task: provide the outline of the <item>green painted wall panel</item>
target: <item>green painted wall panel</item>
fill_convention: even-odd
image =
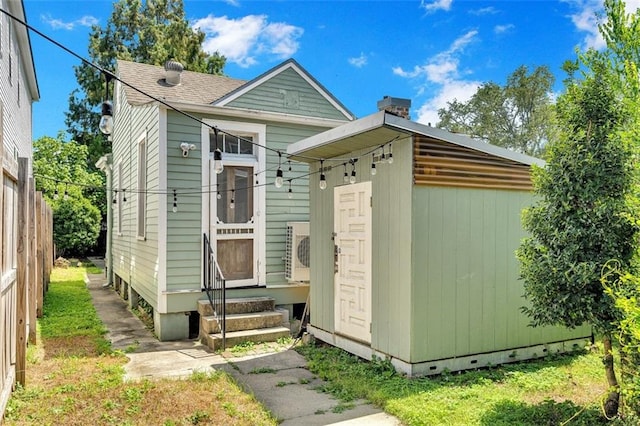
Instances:
[[[589,327],[572,330],[555,327],[534,329],[528,326],[529,320],[519,310],[524,304],[522,283],[518,278],[518,263],[514,253],[524,235],[520,222],[520,211],[532,202],[532,195],[526,192],[417,186],[413,190],[413,307],[412,326],[416,333],[413,343],[411,362],[419,362],[520,347],[590,335]]]
[[[341,120],[345,119],[344,115],[311,86],[308,82],[292,69],[287,69],[245,94],[231,102],[227,105],[235,107],[307,116]],[[285,96],[296,98],[298,102],[290,103],[285,103]]]

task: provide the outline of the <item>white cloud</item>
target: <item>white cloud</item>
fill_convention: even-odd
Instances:
[[[603,14],[603,0],[564,0],[573,6],[574,12],[570,16],[571,20],[579,32],[585,33],[581,48],[585,49],[592,48],[599,50],[605,48],[606,44],[598,29],[598,25],[600,21],[599,15]],[[640,0],[625,0],[625,10],[627,14],[635,13],[640,6]]]
[[[487,7],[481,8],[480,9],[470,10],[469,13],[475,15],[480,16],[485,15],[489,15],[498,13],[498,10],[491,6]]]
[[[494,28],[494,33],[497,34],[504,34],[509,32],[515,28],[516,27],[512,24],[507,24],[503,25],[496,25]]]
[[[230,5],[235,7],[239,7],[240,6],[240,2],[237,0],[225,0],[225,4],[226,3]]]
[[[218,52],[226,57],[227,61],[235,63],[243,67],[248,67],[257,63],[257,55],[271,55],[281,59],[287,58],[296,53],[299,47],[298,41],[304,32],[302,28],[284,23],[269,23],[267,15],[250,15],[236,19],[231,19],[226,16],[218,17],[211,15],[192,22],[192,28],[202,30],[206,36],[202,48],[209,53]]]
[[[348,63],[353,66],[357,68],[360,68],[367,64],[368,60],[367,56],[363,53],[359,54],[361,56],[348,58]]]
[[[421,0],[421,4],[420,7],[424,9],[429,13],[432,13],[438,10],[442,10],[449,11],[453,0]]]
[[[432,97],[424,102],[418,109],[418,116],[416,120],[421,123],[435,125],[439,120],[437,110],[446,106],[447,102],[455,100],[466,102],[477,90],[481,83],[477,81],[467,80],[461,76],[459,56],[469,44],[475,40],[478,32],[474,30],[468,32],[455,40],[448,49],[433,56],[423,65],[416,65],[412,70],[405,70],[400,67],[396,67],[392,70],[395,75],[411,79],[424,79],[419,84],[417,91],[417,96],[422,95],[429,90],[435,93]]]
[[[73,30],[77,26],[90,27],[94,25],[98,24],[99,20],[91,15],[87,15],[80,18],[76,20],[66,22],[60,19],[54,18],[49,15],[41,15],[41,20],[55,30],[59,29],[68,30]]]

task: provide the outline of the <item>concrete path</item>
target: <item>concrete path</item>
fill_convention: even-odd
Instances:
[[[110,287],[106,285],[106,277],[102,274],[94,275],[88,274],[86,280],[96,311],[108,330],[106,338],[111,341],[113,349],[126,351],[129,361],[125,366],[125,380],[138,380],[146,378],[184,378],[197,371],[223,370],[230,374],[244,390],[253,395],[281,421],[280,425],[289,426],[299,425],[310,426],[336,425],[345,426],[396,426],[401,424],[398,420],[364,401],[356,401],[352,407],[347,408],[337,400],[316,390],[324,383],[307,370],[305,358],[293,350],[271,348],[269,352],[236,357],[232,353],[216,354],[196,340],[169,342],[160,342],[128,308],[126,302]],[[104,270],[104,264],[101,258],[89,258],[93,263]]]

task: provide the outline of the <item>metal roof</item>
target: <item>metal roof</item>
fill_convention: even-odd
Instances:
[[[415,135],[421,135],[509,160],[528,165],[536,164],[541,166],[545,164],[543,160],[477,140],[470,137],[414,122],[384,111],[380,111],[373,114],[310,137],[288,146],[287,153],[295,159],[308,162],[342,156],[361,149],[373,148],[390,142],[394,139]]]

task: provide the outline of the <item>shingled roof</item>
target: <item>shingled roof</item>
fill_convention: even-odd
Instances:
[[[210,104],[245,84],[245,80],[234,79],[223,76],[187,71],[182,72],[181,84],[176,86],[168,85],[165,81],[165,72],[164,67],[121,60],[117,60],[118,78],[163,101],[172,101],[199,104]],[[125,85],[124,86],[127,102],[133,105],[138,105],[148,103],[152,101],[149,97]]]

